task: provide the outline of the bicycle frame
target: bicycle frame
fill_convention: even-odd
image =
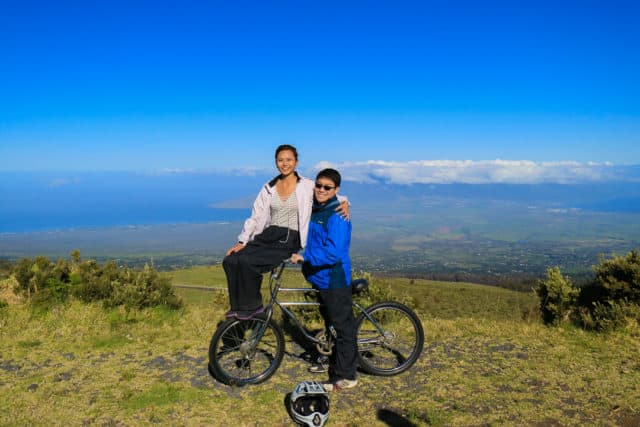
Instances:
[[[278,306],[285,316],[294,322],[295,325],[307,340],[315,344],[324,344],[322,341],[309,334],[304,326],[293,312],[286,307],[295,306],[321,306],[321,302],[307,301],[279,301],[277,297],[280,291],[295,292],[308,292],[317,293],[318,291],[312,288],[282,288],[282,274],[286,266],[288,260],[284,260],[276,267],[271,272],[269,281],[270,293],[270,298],[265,310],[267,321],[255,334],[256,343],[261,339],[266,329],[268,321],[272,318],[274,306]],[[358,311],[366,316],[376,328],[380,334],[384,336],[384,332],[376,320],[367,313],[366,309],[353,300],[352,304]]]

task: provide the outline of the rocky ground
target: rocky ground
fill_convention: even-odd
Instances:
[[[531,370],[532,361],[540,357],[539,349],[485,336],[466,336],[428,343],[418,363],[407,372],[393,377],[377,377],[361,373],[359,387],[332,396],[331,425],[359,425],[363,422],[395,426],[430,425],[601,425],[640,426],[640,415],[631,409],[637,402],[620,401],[620,405],[606,406],[596,387],[597,377],[577,380],[569,376],[548,375]],[[25,359],[17,360],[0,353],[0,395],[21,394],[51,399],[61,398],[76,400],[78,415],[73,417],[74,423],[110,425],[136,425],[136,415],[112,409],[113,417],[105,416],[113,406],[125,405],[132,396],[107,390],[129,384],[132,395],[147,382],[158,382],[184,390],[190,388],[215,397],[215,401],[228,400],[232,405],[244,405],[268,391],[273,396],[282,396],[272,410],[281,414],[278,418],[261,417],[237,419],[231,414],[224,425],[271,425],[260,420],[270,419],[276,424],[287,424],[286,399],[297,382],[306,379],[324,379],[323,375],[307,373],[309,355],[296,343],[288,341],[286,355],[280,368],[272,378],[263,384],[239,388],[225,385],[212,378],[207,369],[207,347],[202,347],[179,351],[136,350],[131,352],[113,350],[43,354],[34,342],[34,351]],[[169,409],[145,420],[160,424],[191,424],[184,411],[178,410],[173,415]],[[640,364],[628,365],[629,374],[639,378]],[[103,386],[95,385],[99,374],[107,373]],[[12,424],[12,419],[4,417],[2,424]],[[145,379],[137,388],[135,379]],[[115,399],[112,406],[105,399]]]

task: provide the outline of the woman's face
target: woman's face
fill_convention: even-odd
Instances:
[[[278,153],[276,160],[276,164],[277,168],[282,175],[287,176],[294,172],[297,166],[297,161],[294,154],[291,150],[283,150]]]

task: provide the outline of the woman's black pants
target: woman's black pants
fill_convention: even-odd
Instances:
[[[276,226],[270,226],[258,235],[241,250],[224,258],[223,265],[226,274],[231,311],[252,311],[262,305],[262,298],[260,290],[262,282],[263,273],[270,271],[282,261],[288,258],[294,253],[300,250],[300,239],[298,231]]]

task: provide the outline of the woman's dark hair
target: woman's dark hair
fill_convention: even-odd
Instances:
[[[341,176],[339,172],[337,170],[329,168],[326,168],[317,173],[316,180],[322,177],[322,178],[326,178],[332,181],[336,186],[337,187],[339,187],[341,183]]]
[[[298,154],[296,148],[293,146],[288,144],[285,144],[278,146],[275,152],[275,157],[277,160],[278,154],[282,151],[288,150],[292,152],[293,152],[296,162],[298,159]]]

